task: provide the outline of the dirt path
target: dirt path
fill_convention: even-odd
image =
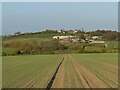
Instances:
[[[109,86],[96,75],[90,71],[89,70],[89,69],[80,64],[73,55],[69,54],[65,55],[65,56],[64,60],[59,69],[58,74],[57,72],[56,77],[53,83],[52,88],[109,88]]]
[[[59,70],[53,83],[52,88],[64,88],[64,81],[63,83],[64,79],[64,75],[65,71],[64,68],[66,59],[66,55],[65,55],[63,63],[61,65]]]
[[[68,57],[68,55],[65,55],[65,58],[59,70],[53,83],[52,88],[83,88],[83,86],[80,79],[73,66],[71,61]]]

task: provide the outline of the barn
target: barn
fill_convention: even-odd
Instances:
[[[71,39],[78,38],[78,36],[53,36],[53,39]]]

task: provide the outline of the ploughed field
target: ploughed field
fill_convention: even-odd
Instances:
[[[76,54],[56,55],[37,55],[29,56],[31,55],[25,56],[9,56],[3,57],[3,88],[45,88],[50,85],[48,83],[52,84],[51,85],[50,88],[117,88],[118,86],[118,54],[114,53],[109,53],[103,54],[100,53],[96,54]],[[53,78],[51,83],[51,79],[53,76],[54,74],[54,80]],[[61,62],[62,60],[62,64]],[[59,69],[58,67],[59,65]],[[56,71],[56,75],[55,73]]]

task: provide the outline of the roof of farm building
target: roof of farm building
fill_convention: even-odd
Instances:
[[[79,36],[53,36],[53,39],[59,39],[57,38],[61,39],[70,38],[77,38]]]

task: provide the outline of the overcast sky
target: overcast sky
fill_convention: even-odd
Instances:
[[[3,3],[2,11],[3,21],[2,19],[3,28],[3,34],[12,34],[12,33],[20,31],[21,32],[34,32],[43,30],[47,28],[50,29],[79,29],[83,28],[88,31],[99,29],[105,29],[118,30],[118,3],[116,2],[101,2],[103,3],[97,2],[78,2],[75,3],[71,2],[63,2],[59,3],[51,2],[30,2],[24,2],[20,3],[10,2],[6,2],[8,3]]]

